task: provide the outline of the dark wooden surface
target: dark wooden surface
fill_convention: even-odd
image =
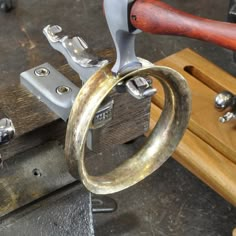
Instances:
[[[131,12],[131,21],[134,27],[140,29],[145,32],[156,34],[167,35],[175,35],[188,37],[202,40],[216,44],[232,50],[236,50],[236,25],[228,23],[224,23],[206,19],[196,16],[191,15],[182,11],[178,10],[167,4],[161,1],[155,0],[139,0],[134,3]]]

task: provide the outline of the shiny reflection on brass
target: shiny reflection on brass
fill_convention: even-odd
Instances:
[[[159,168],[173,153],[181,139],[187,127],[191,110],[191,95],[186,81],[181,75],[172,69],[165,67],[153,65],[144,61],[142,68],[123,77],[113,77],[111,73],[111,65],[106,66],[89,79],[80,91],[74,103],[69,119],[66,137],[65,154],[70,172],[74,177],[81,180],[88,190],[96,194],[111,194],[125,189],[139,182]],[[112,171],[102,176],[92,176],[87,173],[84,161],[84,152],[87,133],[94,116],[101,103],[111,90],[121,81],[134,76],[143,76],[141,77],[151,76],[159,80],[163,87],[165,94],[165,105],[162,114],[153,131],[144,145],[141,149],[129,159]]]

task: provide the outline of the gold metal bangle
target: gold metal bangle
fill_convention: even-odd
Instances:
[[[89,79],[80,91],[75,101],[69,118],[67,132],[66,136],[65,153],[70,172],[74,177],[81,180],[88,190],[96,194],[109,194],[117,192],[127,188],[139,182],[159,168],[173,153],[181,139],[187,127],[189,120],[191,109],[191,95],[186,81],[181,75],[172,69],[165,67],[152,65],[144,63],[143,68],[133,72],[123,77],[114,77],[111,73],[111,65],[106,66]],[[102,176],[90,176],[86,170],[84,160],[84,153],[86,142],[87,133],[94,116],[99,106],[112,89],[121,81],[133,76],[143,76],[141,77],[151,76],[159,80],[163,87],[165,94],[165,105],[162,114],[153,131],[141,149],[129,159],[112,171]]]

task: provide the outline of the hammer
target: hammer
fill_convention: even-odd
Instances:
[[[107,21],[116,49],[117,55],[117,59],[112,71],[115,75],[122,75],[139,68],[142,66],[135,54],[135,35],[142,31],[154,34],[167,35],[178,35],[210,42],[235,51],[236,49],[236,25],[231,23],[221,22],[195,16],[176,9],[165,3],[155,0],[104,0],[104,10]]]

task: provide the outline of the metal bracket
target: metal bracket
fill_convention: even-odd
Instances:
[[[61,118],[66,122],[68,118],[74,101],[80,89],[75,85],[63,75],[59,72],[52,66],[48,62],[39,66],[22,73],[21,72],[20,79],[22,84],[33,94],[41,101],[45,103],[49,108]]]
[[[49,25],[44,28],[43,32],[52,47],[56,50],[63,54],[71,68],[75,70],[79,74],[81,79],[84,83],[98,70],[109,63],[108,60],[102,58],[96,55],[93,50],[89,49],[85,41],[80,37],[76,37],[70,38],[67,36],[59,36],[62,32],[62,28],[57,25],[51,26]]]
[[[92,195],[92,212],[97,214],[98,213],[111,213],[116,211],[117,207],[117,202],[113,199],[109,197],[105,196]]]
[[[21,73],[20,77],[21,83],[24,86],[41,101],[47,105],[52,111],[65,121],[67,121],[69,117],[74,101],[80,89],[52,66],[48,62],[25,72]],[[113,110],[114,101],[108,97],[104,101],[101,105],[97,112],[95,116],[92,124],[90,129],[97,129],[102,127],[112,120]],[[91,150],[93,150],[92,134],[90,131],[87,140],[87,147]]]

